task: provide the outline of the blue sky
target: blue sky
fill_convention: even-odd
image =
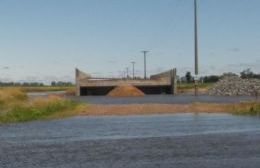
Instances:
[[[193,72],[194,53],[193,40],[193,0],[22,0],[0,0],[0,80],[31,81],[44,81],[59,80],[70,81],[74,79],[74,68],[77,67],[96,76],[119,76],[127,67],[131,67],[131,61],[136,61],[136,74],[143,75],[143,59],[141,50],[150,50],[147,59],[148,74],[159,72],[173,67],[177,67],[179,75],[183,75],[187,70]],[[214,74],[220,74],[224,72],[239,72],[246,68],[250,68],[260,74],[260,0],[198,0],[199,4],[199,59],[201,75]]]

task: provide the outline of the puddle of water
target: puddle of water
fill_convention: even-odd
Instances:
[[[137,116],[109,116],[87,117],[76,117],[68,119],[45,121],[39,121],[26,123],[5,125],[0,126],[0,140],[5,140],[11,142],[27,143],[34,142],[59,142],[96,139],[111,139],[134,138],[159,137],[170,136],[182,136],[189,135],[210,134],[221,133],[244,132],[260,132],[260,118],[254,117],[249,117],[235,116],[227,114],[208,114],[202,113],[198,114],[188,113],[183,114],[163,115]]]
[[[51,94],[57,94],[58,95],[66,93],[66,91],[48,91],[44,92],[29,92],[28,91],[27,96],[32,97],[38,97],[47,96]]]

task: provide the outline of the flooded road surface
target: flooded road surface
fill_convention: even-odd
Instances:
[[[203,167],[212,168],[224,167],[233,168],[255,168],[260,167],[260,118],[254,117],[248,117],[234,116],[226,114],[190,114],[157,115],[145,116],[114,116],[92,117],[77,117],[68,119],[48,121],[40,121],[18,124],[4,125],[0,126],[0,167],[9,168],[72,168],[88,167],[95,168],[119,167],[126,168],[130,167],[139,168],[147,167],[152,168],[159,167],[166,168],[170,167],[191,168],[199,168]]]
[[[246,101],[251,101],[256,99],[254,97],[246,96],[217,96],[201,95],[197,97],[193,95],[189,94],[181,94],[176,96],[168,95],[147,95],[143,97],[118,97],[98,96],[90,96],[70,97],[70,98],[74,100],[95,104],[143,104],[148,103],[169,104],[184,104],[196,102],[207,103],[236,103]]]

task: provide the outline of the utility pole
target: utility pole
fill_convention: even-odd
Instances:
[[[144,79],[146,79],[147,78],[146,73],[146,54],[150,51],[144,51],[146,50],[142,51],[144,55]]]
[[[126,79],[126,71],[123,71],[123,79]]]
[[[129,67],[127,67],[126,70],[126,77],[128,80],[129,76]]]
[[[198,66],[198,33],[197,18],[197,0],[194,0],[194,38],[195,42],[194,40],[195,44],[194,42],[195,46],[194,45],[195,49],[195,77],[194,81],[195,89],[195,96],[199,95],[198,94],[198,75],[199,71]]]
[[[134,61],[130,62],[132,63],[132,74],[133,72],[132,76],[133,74],[133,79],[135,79],[135,62]]]

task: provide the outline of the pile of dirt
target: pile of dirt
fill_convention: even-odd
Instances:
[[[107,96],[116,97],[126,97],[139,96],[143,96],[145,95],[142,91],[135,87],[131,85],[121,85],[119,86],[118,86],[112,90],[107,94]]]

